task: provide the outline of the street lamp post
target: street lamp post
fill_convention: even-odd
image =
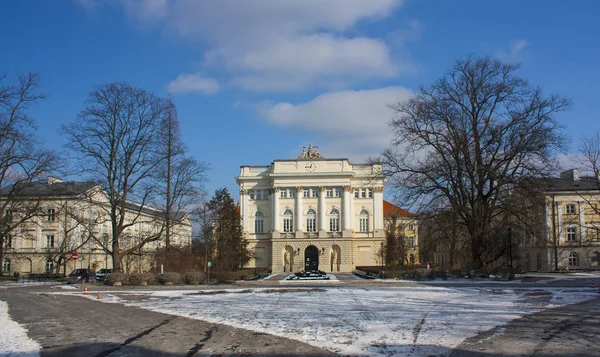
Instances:
[[[509,259],[509,267],[512,272],[513,267],[513,263],[512,246],[512,227],[509,226],[508,229],[508,235],[509,255],[508,253]]]

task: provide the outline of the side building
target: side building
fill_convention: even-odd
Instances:
[[[91,182],[64,182],[56,178],[49,178],[47,182],[36,182],[6,187],[0,189],[0,233],[3,237],[2,264],[4,274],[22,273],[67,272],[76,268],[113,268],[110,250],[112,246],[112,233],[107,196],[99,185]],[[121,237],[120,243],[123,254],[122,269],[126,272],[148,271],[154,267],[156,251],[165,245],[164,229],[165,223],[163,212],[131,202],[126,204],[125,220],[128,225]],[[191,246],[192,222],[186,213],[178,213],[174,215],[171,238],[171,246]],[[76,252],[77,260],[71,259]]]
[[[581,176],[576,168],[561,173],[559,177],[544,180],[542,186],[545,198],[545,213],[547,252],[543,258],[538,257],[535,265],[546,264],[548,270],[557,270],[600,269],[600,178]]]
[[[274,272],[294,272],[302,270],[320,270],[328,272],[350,272],[358,266],[381,266],[386,242],[384,219],[384,180],[380,164],[353,164],[347,159],[324,159],[315,147],[309,145],[308,150],[303,152],[298,158],[289,160],[274,160],[269,166],[241,166],[240,174],[236,179],[240,187],[240,209],[243,233],[254,256],[248,266],[270,269]]]

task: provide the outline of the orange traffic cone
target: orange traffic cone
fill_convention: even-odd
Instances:
[[[97,299],[101,299],[101,295],[100,291],[98,291],[97,298]]]
[[[88,290],[86,286],[84,286],[83,293],[84,295],[88,295]]]

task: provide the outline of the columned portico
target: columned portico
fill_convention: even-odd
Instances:
[[[241,166],[241,172],[237,180],[240,185],[240,202],[244,233],[248,237],[249,249],[255,253],[247,267],[268,267],[274,272],[305,269],[307,254],[310,261],[308,265],[324,271],[350,272],[357,266],[377,266],[377,252],[385,241],[383,229],[383,189],[384,179],[373,174],[382,170],[379,164],[351,164],[348,159],[325,159],[318,153],[317,148],[310,145],[298,158],[290,160],[275,160],[268,166]],[[256,233],[253,212],[270,212],[270,218],[264,221],[263,233]],[[271,187],[269,196],[256,194],[265,191],[267,187]]]
[[[271,195],[272,215],[273,219],[272,220],[273,227],[273,231],[278,232],[282,231],[281,230],[280,226],[279,209],[279,199],[280,189],[276,187],[269,190],[271,191]]]
[[[326,232],[328,228],[327,225],[325,204],[326,188],[325,186],[319,186],[318,209],[318,224],[319,236],[327,236]]]
[[[301,235],[303,230],[303,197],[303,187],[298,186],[294,189],[296,190],[295,195],[295,200],[294,221],[295,231]]]
[[[342,220],[343,224],[342,225],[342,231],[350,230],[352,228],[351,223],[351,218],[352,214],[351,210],[352,204],[352,186],[343,186],[343,199]]]

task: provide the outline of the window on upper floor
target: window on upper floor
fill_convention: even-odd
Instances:
[[[289,190],[288,188],[289,198],[295,198],[296,194],[295,195],[296,190],[294,188],[290,188]]]
[[[339,188],[335,188],[335,197],[341,197],[342,195],[342,189],[338,187]]]
[[[288,233],[293,231],[293,212],[289,209],[284,212],[283,225],[283,231]]]
[[[369,230],[369,215],[368,211],[364,210],[362,210],[359,217],[359,228],[360,232],[368,232]]]
[[[333,232],[338,232],[339,230],[339,214],[340,216],[339,210],[335,209],[332,209],[331,213],[330,211],[330,231]]]
[[[286,188],[282,188],[280,191],[280,198],[287,198],[288,196],[288,190]]]
[[[309,232],[315,232],[316,230],[316,211],[310,208],[307,212],[306,217],[306,231]]]
[[[249,196],[250,200],[254,200],[255,198],[255,190],[250,190],[249,192]]]
[[[565,206],[565,210],[566,214],[576,214],[576,205],[574,204],[566,204]]]
[[[571,227],[567,228],[567,241],[570,242],[575,242],[576,240],[576,228],[574,227]]]
[[[55,221],[56,219],[56,213],[55,209],[47,209],[47,213],[46,215],[47,221]]]
[[[6,248],[13,248],[13,239],[12,235],[8,234],[4,239],[4,243]]]
[[[312,188],[311,191],[311,197],[319,197],[319,189],[317,188]]]
[[[373,198],[373,189],[368,189],[368,196],[369,198]]]
[[[262,198],[262,190],[256,190],[256,200],[261,200]]]
[[[260,234],[264,232],[264,216],[262,212],[258,211],[255,216],[255,233]]]
[[[361,192],[361,196],[362,198],[366,198],[367,196],[367,189],[362,189]]]
[[[354,189],[354,196],[355,198],[359,198],[360,196],[360,190],[358,189]]]
[[[46,247],[49,248],[54,248],[55,244],[54,235],[47,235],[46,238]]]
[[[329,188],[329,186],[326,190],[326,197],[333,197],[333,188]]]
[[[412,237],[408,237],[408,247],[410,248],[414,248],[415,246],[415,241],[414,237],[410,236]]]
[[[303,197],[306,198],[310,197],[310,190],[307,188],[303,188]]]

